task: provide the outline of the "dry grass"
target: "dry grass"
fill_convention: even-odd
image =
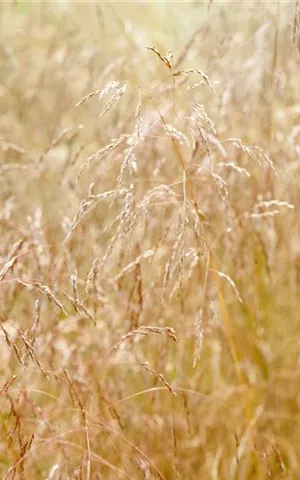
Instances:
[[[300,206],[299,8],[299,2],[212,2],[178,3],[1,3],[0,142],[1,205],[0,218],[1,421],[0,468],[2,479],[212,479],[298,479],[300,469],[299,324],[300,262],[298,210]]]

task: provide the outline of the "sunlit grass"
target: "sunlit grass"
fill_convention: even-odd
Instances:
[[[299,401],[297,389],[299,373],[299,172],[299,9],[294,2],[215,2],[173,3],[162,2],[126,3],[16,2],[1,4],[0,139],[1,179],[0,244],[1,320],[2,332],[0,400],[1,408],[0,478],[82,479],[151,478],[170,479],[297,479],[299,475]]]

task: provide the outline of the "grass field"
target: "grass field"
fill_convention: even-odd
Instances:
[[[0,2],[0,199],[0,318],[1,322],[0,385],[0,479],[86,480],[101,479],[225,480],[300,479],[300,191],[300,6],[296,2],[224,1],[183,3]]]

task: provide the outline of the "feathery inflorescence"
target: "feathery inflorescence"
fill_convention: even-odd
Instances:
[[[4,479],[114,479],[118,478],[171,479],[298,479],[300,469],[299,400],[296,386],[299,374],[299,304],[300,260],[299,235],[300,110],[298,96],[299,75],[300,15],[299,2],[260,2],[206,2],[159,2],[113,3],[25,2],[0,5],[1,24],[0,123],[0,266],[1,402],[0,477]]]

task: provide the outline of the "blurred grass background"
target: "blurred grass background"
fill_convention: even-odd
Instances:
[[[297,2],[97,2],[4,2],[0,4],[0,138],[1,206],[0,220],[1,300],[0,307],[2,331],[0,401],[1,407],[0,478],[95,479],[133,478],[138,479],[298,479],[300,450],[299,341],[300,244],[299,239],[299,54],[300,16]],[[102,89],[114,80],[128,88],[116,106],[100,117],[107,94],[98,94],[82,105],[75,106],[88,93]],[[122,135],[128,136],[102,156],[96,156],[75,181],[88,158]],[[273,160],[278,176],[274,175],[261,151]],[[195,118],[194,105],[202,105],[201,120]],[[169,337],[167,327],[176,331],[177,343]],[[136,160],[127,153],[133,143]],[[159,332],[144,330],[143,326],[158,328]],[[144,46],[155,47],[160,56]]]

